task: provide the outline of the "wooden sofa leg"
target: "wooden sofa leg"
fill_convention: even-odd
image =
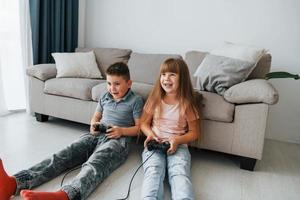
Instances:
[[[254,168],[257,160],[252,158],[244,157],[241,156],[240,159],[240,169],[248,170],[250,171],[254,171]]]
[[[44,122],[48,121],[48,117],[50,117],[48,115],[44,115],[39,113],[35,113],[36,120],[40,122]]]

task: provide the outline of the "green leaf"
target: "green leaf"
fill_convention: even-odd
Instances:
[[[272,72],[268,73],[265,75],[265,79],[269,80],[267,79],[278,78],[295,78],[293,79],[298,80],[300,78],[298,74],[292,74],[287,72],[281,71],[277,71],[279,72]]]

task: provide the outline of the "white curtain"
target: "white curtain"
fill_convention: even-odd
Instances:
[[[5,101],[3,87],[2,79],[1,66],[1,56],[0,58],[0,116],[2,116],[8,113],[7,107]]]
[[[29,101],[29,94],[28,87],[29,85],[28,76],[26,76],[26,68],[31,65],[33,65],[33,60],[32,45],[31,34],[30,13],[29,0],[21,0],[20,2],[19,0],[20,6],[19,5],[20,15],[20,27],[21,39],[22,61],[24,80],[25,89],[26,101],[26,112],[32,114],[31,111]]]
[[[31,35],[29,11],[29,0],[11,1],[13,0],[0,0],[0,58],[1,62],[0,79],[0,111],[4,110],[5,111],[20,110],[25,109],[29,112],[28,94],[27,90],[28,83],[26,75],[26,68],[32,64],[32,58]]]

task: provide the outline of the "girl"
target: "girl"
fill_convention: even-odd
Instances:
[[[171,187],[172,199],[183,199],[187,200],[194,199],[190,175],[191,158],[187,144],[195,140],[199,137],[200,129],[200,104],[199,99],[195,94],[191,82],[187,65],[182,59],[176,59],[172,58],[167,60],[160,66],[160,75],[156,82],[154,87],[145,105],[142,120],[141,129],[147,137],[143,146],[147,147],[147,143],[151,140],[155,140],[159,142],[169,142],[170,146],[166,154],[158,150],[152,152],[145,148],[143,152],[143,163],[147,158],[148,160],[144,165],[144,178],[142,190],[142,199],[147,200],[154,199],[163,200],[163,184],[166,168],[167,168],[169,183]]]

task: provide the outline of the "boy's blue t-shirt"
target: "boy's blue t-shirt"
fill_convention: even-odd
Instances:
[[[129,90],[123,98],[119,101],[115,101],[112,96],[109,92],[104,93],[100,98],[97,106],[96,111],[101,112],[102,116],[101,122],[107,124],[114,125],[122,127],[128,127],[136,125],[134,119],[139,119],[141,116],[143,108],[144,103],[142,97],[137,95],[130,89]]]

